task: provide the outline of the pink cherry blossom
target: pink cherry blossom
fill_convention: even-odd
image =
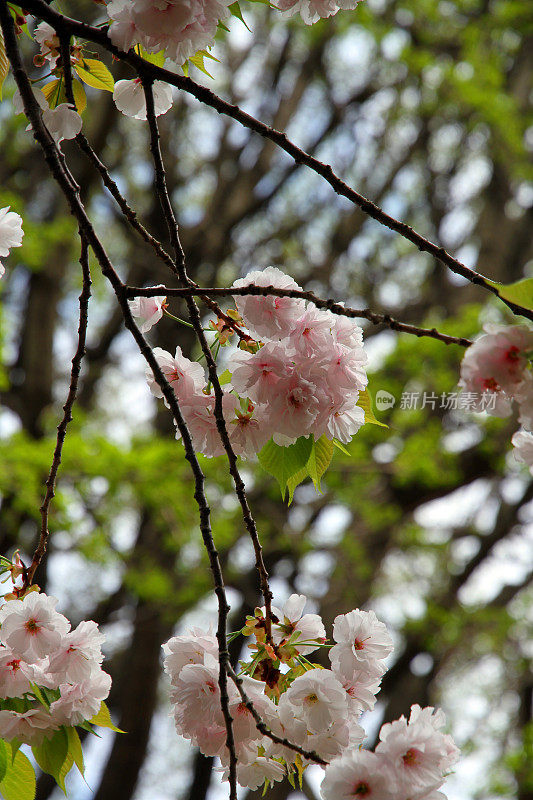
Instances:
[[[337,616],[334,621],[333,632],[333,638],[337,644],[330,650],[330,659],[335,670],[348,674],[362,661],[374,661],[386,658],[393,648],[393,643],[384,623],[380,622],[373,611],[366,612],[356,609],[346,614]]]
[[[49,656],[48,672],[56,677],[58,683],[81,683],[89,679],[100,670],[100,665],[103,659],[101,651],[101,645],[105,640],[105,636],[99,632],[98,625],[93,621],[83,621],[72,631],[65,636],[57,650]]]
[[[316,385],[302,378],[296,371],[290,376],[279,381],[276,388],[277,392],[275,397],[269,405],[268,411],[274,433],[273,437],[275,442],[282,445],[290,444],[294,439],[311,434],[312,427],[324,401],[324,395]]]
[[[514,447],[514,456],[517,461],[524,463],[528,466],[531,474],[533,475],[533,434],[532,432],[521,429],[514,434],[511,441]]]
[[[40,745],[44,738],[50,738],[55,730],[60,727],[60,723],[56,720],[41,706],[39,709],[32,709],[25,712],[17,712],[10,710],[0,710],[0,737],[8,742],[17,738],[20,742],[32,745]]]
[[[230,442],[235,453],[244,458],[252,458],[258,453],[271,437],[270,422],[264,405],[255,406],[250,402],[244,412],[235,406],[235,417],[229,421],[228,430]]]
[[[290,298],[270,296],[235,296],[234,299],[238,310],[252,334],[258,338],[275,339],[285,336],[289,334],[295,321],[303,312],[305,308],[305,301]],[[253,284],[260,287],[267,287],[271,286],[282,289],[293,289],[300,290],[301,288],[294,280],[275,267],[267,267],[266,269],[251,272],[244,278],[238,279],[233,283],[233,287],[238,288]]]
[[[30,592],[21,600],[10,600],[4,604],[0,610],[0,642],[9,647],[19,656],[29,663],[33,663],[53,652],[59,647],[63,637],[67,634],[70,628],[70,624],[64,616],[54,610],[58,599],[34,592]]]
[[[75,138],[80,132],[82,128],[82,117],[67,103],[61,103],[53,109],[49,108],[43,111],[42,115],[43,121],[56,144],[59,145],[64,140],[69,140]]]
[[[295,679],[280,701],[291,705],[294,715],[305,721],[308,729],[312,733],[319,733],[329,727],[335,720],[347,718],[347,703],[346,694],[343,687],[330,670],[320,669],[312,669]]]
[[[139,325],[141,333],[146,333],[162,318],[164,306],[166,305],[166,296],[156,296],[154,297],[139,297],[129,302],[130,311],[132,315],[136,320]]]
[[[437,789],[442,785],[445,775],[458,758],[459,752],[450,737],[440,732],[445,722],[444,714],[440,711],[434,712],[433,707],[422,708],[415,704],[411,709],[409,722],[402,716],[399,720],[383,725],[380,734],[380,741],[375,752],[385,759],[393,775],[394,786],[407,797],[424,791],[428,792]]]
[[[290,17],[299,12],[303,20],[306,24],[310,25],[316,22],[321,18],[326,18],[335,15],[339,9],[351,10],[355,9],[359,0],[280,0],[278,6],[285,15]]]
[[[273,606],[272,611],[278,617],[279,621],[273,628],[273,636],[275,644],[280,644],[294,636],[295,632],[299,634],[293,641],[295,651],[303,655],[307,655],[317,649],[320,643],[325,641],[326,633],[322,620],[319,615],[313,614],[302,615],[307,599],[304,595],[292,594],[281,609]]]
[[[197,362],[193,362],[184,356],[180,347],[178,346],[174,357],[166,351],[158,347],[154,348],[152,352],[163,373],[180,402],[193,402],[195,395],[201,395],[205,384],[205,376],[203,367]],[[155,397],[162,398],[163,394],[150,369],[146,369],[146,378],[152,393]]]
[[[36,675],[36,671],[33,665],[29,664],[19,657],[9,647],[2,647],[0,650],[0,698],[15,697],[20,697],[31,689],[30,683],[35,681]]]
[[[190,633],[172,637],[163,646],[163,651],[165,655],[164,664],[164,669],[170,677],[171,683],[175,685],[182,669],[187,664],[203,664],[205,655],[218,659],[218,643],[216,638],[212,633],[203,631],[194,627]]]
[[[218,429],[215,414],[215,396],[202,394],[192,396],[182,407],[182,412],[190,432],[195,450],[209,457],[214,457],[225,453]],[[234,394],[224,392],[222,400],[223,416],[227,427],[234,417],[238,401]],[[177,431],[176,437],[179,438],[179,431]]]
[[[470,346],[466,352],[461,365],[461,378],[458,384],[467,391],[480,393],[487,392],[494,394],[494,405],[486,404],[486,410],[497,416],[506,416],[511,413],[512,399],[525,377],[525,371],[529,363],[527,353],[533,349],[533,330],[524,325],[507,327],[489,325],[485,327],[486,332]]]
[[[23,237],[22,222],[22,218],[15,212],[10,211],[10,205],[0,209],[0,257],[7,257],[11,248],[17,247],[21,246]]]
[[[126,116],[141,120],[147,120],[147,111],[145,93],[141,82],[139,78],[132,80],[121,80],[115,83],[113,97],[116,107]],[[155,116],[159,116],[168,112],[172,105],[172,87],[165,82],[156,80],[152,86]]]
[[[111,677],[101,669],[95,669],[92,673],[90,678],[80,683],[69,683],[61,684],[59,688],[61,693],[61,697],[50,705],[50,713],[55,721],[62,725],[78,725],[96,715],[100,709],[102,702],[108,697],[111,686]]]
[[[232,386],[241,396],[248,397],[255,402],[269,402],[276,396],[276,387],[280,379],[288,377],[292,371],[292,365],[287,355],[287,348],[281,342],[268,342],[254,354],[239,352],[232,361]]]
[[[356,800],[368,798],[372,800],[393,800],[397,796],[390,790],[390,775],[384,762],[375,754],[366,750],[352,750],[345,753],[340,757],[335,759],[326,767],[324,779],[320,788],[322,800]]]

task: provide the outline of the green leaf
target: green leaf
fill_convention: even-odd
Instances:
[[[3,36],[0,30],[0,101],[2,98],[2,92],[3,84],[9,72],[10,64],[6,54]]]
[[[363,409],[365,414],[365,423],[375,424],[376,425],[387,428],[388,426],[377,420],[373,412],[372,405],[372,398],[368,389],[365,389],[359,393],[357,405]]]
[[[289,495],[288,500],[288,505],[290,506],[293,500],[295,488],[304,481],[309,475],[307,467],[304,467],[292,476],[291,476],[287,482],[287,486]]]
[[[114,92],[114,78],[106,66],[99,59],[82,59],[82,66],[78,65],[74,67],[78,75],[83,82],[92,87],[98,89]]]
[[[220,385],[224,385],[228,384],[231,380],[231,375],[230,371],[226,368],[219,376],[219,381]]]
[[[504,284],[486,279],[489,284],[498,290],[498,294],[501,299],[506,300],[529,310],[533,310],[533,278],[526,278],[511,284]]]
[[[33,754],[40,768],[45,772],[53,776],[60,787],[64,790],[64,778],[62,778],[61,771],[67,757],[69,746],[67,731],[62,726],[54,735],[51,739],[44,739],[41,745],[33,745],[32,750]]]
[[[204,64],[204,59],[207,58],[219,62],[219,59],[218,59],[205,50],[199,50],[196,54],[189,58],[189,62],[198,68],[198,69],[212,79],[213,76],[209,73]]]
[[[336,439],[332,440],[334,446],[338,448],[342,452],[347,455],[350,456],[350,454],[346,447],[345,447],[343,443]]]
[[[231,15],[239,19],[245,26],[247,30],[251,32],[243,17],[241,8],[240,7],[239,2],[234,2],[232,5],[228,6],[228,10],[230,11]]]
[[[284,499],[289,479],[306,466],[313,446],[313,437],[300,437],[296,442],[288,447],[281,447],[271,440],[264,446],[258,455],[259,462],[264,469],[278,481],[283,499]]]
[[[28,758],[19,750],[15,756],[13,763],[9,766],[4,778],[0,784],[0,793],[5,800],[34,800],[36,789],[36,781],[34,769]]]
[[[333,454],[333,442],[322,435],[318,441],[313,441],[313,446],[306,466],[308,473],[312,480],[317,491],[321,493],[320,480],[331,462]]]
[[[56,79],[44,85],[41,89],[51,109],[55,109],[60,103],[69,103],[65,92],[63,79]],[[81,83],[74,79],[72,82],[72,88],[77,112],[81,114],[86,107],[87,101],[85,91]]]
[[[101,727],[108,728],[116,732],[121,733],[125,733],[114,725],[111,719],[110,713],[108,707],[103,700],[100,709],[96,715],[88,721],[93,725]]]
[[[0,739],[0,783],[4,779],[9,765],[11,761],[11,752],[10,747],[8,753],[8,745],[4,741]]]
[[[84,776],[84,761],[81,743],[77,730],[70,726],[67,730],[69,749],[69,755],[71,755],[81,775]]]
[[[31,683],[31,688],[32,692],[40,703],[48,710],[50,704],[46,701],[45,697],[41,691],[37,684]]]
[[[135,46],[135,50],[142,58],[150,63],[160,67],[163,67],[165,60],[165,56],[164,51],[160,51],[156,53],[150,53],[141,45]]]

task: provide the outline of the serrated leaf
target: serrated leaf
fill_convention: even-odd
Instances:
[[[306,466],[308,473],[312,480],[317,491],[321,493],[320,480],[331,462],[333,454],[333,442],[322,435],[318,441],[313,441],[313,446]]]
[[[4,800],[34,800],[36,789],[36,781],[34,768],[29,760],[21,751],[17,751],[12,764],[8,766],[7,771],[0,785],[0,792]]]
[[[231,15],[236,17],[242,22],[249,32],[251,32],[251,30],[243,18],[242,11],[240,7],[239,2],[234,2],[232,5],[228,6],[228,10],[230,11]]]
[[[206,50],[199,50],[196,54],[189,58],[189,63],[193,64],[198,69],[212,79],[214,77],[209,73],[204,64],[204,59],[207,58],[218,62],[220,61]]]
[[[221,386],[223,385],[227,385],[231,380],[231,375],[230,371],[226,368],[219,376],[219,382]]]
[[[92,87],[98,89],[113,92],[115,83],[112,75],[106,66],[98,59],[82,59],[81,65],[75,65],[75,69],[78,75],[83,82]]]
[[[83,777],[84,774],[84,761],[81,743],[77,730],[70,726],[67,730],[69,749],[69,755],[71,755],[74,763]]]
[[[71,753],[67,753],[67,755],[60,770],[58,778],[56,781],[58,785],[63,791],[66,795],[65,780],[68,774],[74,765],[74,761],[73,757]]]
[[[2,98],[2,90],[4,82],[9,72],[10,67],[10,63],[6,55],[4,41],[3,36],[0,30],[0,101]]]
[[[8,753],[8,745],[2,740],[0,740],[0,783],[4,779],[9,765],[11,761],[11,752],[10,747]]]
[[[45,697],[41,691],[41,690],[35,683],[30,683],[32,692],[40,703],[47,709],[49,708],[49,703],[47,703]]]
[[[111,719],[110,713],[108,707],[103,700],[99,711],[93,718],[89,720],[90,723],[97,726],[107,728],[119,733],[123,733],[125,732],[115,726]]]
[[[64,790],[64,779],[61,774],[61,770],[67,758],[68,750],[68,737],[66,729],[62,727],[55,733],[51,739],[44,739],[42,744],[33,746],[32,751],[36,761],[40,768],[45,772],[53,776],[60,787]]]
[[[288,497],[288,505],[291,506],[293,499],[295,490],[309,475],[307,468],[308,467],[304,467],[296,473],[287,481]]]
[[[346,448],[343,443],[336,439],[332,440],[334,446],[341,450],[346,455],[350,456],[349,452]]]
[[[373,424],[387,428],[388,426],[378,420],[373,413],[372,404],[372,398],[369,390],[365,388],[364,390],[359,392],[359,395],[357,405],[363,409],[365,416],[365,423]]]
[[[313,444],[313,437],[300,437],[295,443],[287,447],[281,447],[271,440],[264,446],[258,455],[261,466],[278,481],[283,500],[285,497],[288,480],[298,472],[305,468],[310,455]]]
[[[50,108],[54,109],[62,103],[69,103],[65,91],[63,79],[56,79],[44,85],[41,90],[47,101]],[[81,83],[73,78],[72,85],[73,94],[76,106],[76,111],[81,114],[86,107],[87,101],[85,91]]]
[[[526,278],[510,284],[504,284],[487,279],[487,282],[492,286],[497,289],[499,297],[529,310],[533,310],[533,278]]]

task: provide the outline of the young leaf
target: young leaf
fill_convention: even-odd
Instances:
[[[0,31],[0,101],[2,98],[2,92],[3,84],[8,74],[10,68],[10,64],[6,54],[5,49],[4,41],[2,33]]]
[[[102,90],[113,92],[114,88],[114,78],[106,66],[99,59],[83,59],[80,66],[76,64],[74,68],[81,80],[91,87]]]
[[[251,32],[243,17],[241,8],[240,7],[239,2],[235,2],[229,6],[228,5],[228,9],[232,15],[239,19],[245,26],[247,30]]]
[[[34,800],[36,789],[36,781],[34,769],[30,761],[21,751],[17,751],[12,764],[8,766],[8,769],[0,785],[0,792],[4,800]]]
[[[224,385],[228,384],[231,380],[231,375],[230,371],[226,368],[219,376],[219,381],[220,385]]]
[[[136,52],[145,60],[154,65],[162,67],[165,61],[165,56],[164,51],[160,51],[156,53],[149,53],[141,44],[135,47]]]
[[[62,79],[56,79],[44,85],[41,89],[51,109],[55,109],[59,104],[68,102],[64,87],[64,83]],[[80,82],[74,79],[72,83],[72,88],[77,112],[81,114],[86,107],[87,101],[84,88]]]
[[[96,715],[88,721],[93,725],[101,727],[108,728],[116,732],[121,733],[125,733],[114,725],[111,719],[110,713],[108,708],[104,701],[102,701],[100,709]]]
[[[278,481],[283,499],[285,498],[286,489],[289,479],[306,466],[314,443],[312,437],[300,437],[296,442],[288,447],[280,447],[271,440],[263,447],[258,456],[261,466]]]
[[[288,501],[288,505],[290,506],[293,500],[294,492],[297,486],[305,480],[309,475],[307,468],[308,467],[304,467],[289,478],[287,482],[288,494],[289,492]]]
[[[218,62],[220,60],[215,57],[205,50],[199,50],[196,54],[189,58],[189,63],[191,63],[198,68],[198,69],[212,79],[213,76],[209,73],[204,64],[204,59],[207,58]]]
[[[84,775],[84,761],[81,743],[77,730],[70,726],[67,730],[69,749],[69,755],[72,756],[73,760],[82,776]]]
[[[332,440],[334,446],[341,450],[341,452],[342,452],[347,455],[350,456],[350,454],[345,445],[336,439]]]
[[[364,411],[365,415],[365,423],[369,423],[384,427],[388,427],[387,425],[377,420],[373,412],[372,405],[372,398],[368,389],[364,389],[363,391],[360,391],[357,403]]]
[[[60,787],[64,790],[64,784],[60,783],[62,779],[61,770],[67,758],[68,750],[68,736],[65,728],[61,727],[53,736],[51,739],[44,739],[42,744],[33,746],[32,751],[39,767],[45,772],[53,776]]]
[[[320,493],[320,480],[331,462],[333,454],[333,442],[322,435],[319,440],[314,443],[306,466],[309,475],[313,481],[316,490]]]
[[[510,284],[504,284],[490,280],[486,280],[489,284],[497,289],[500,298],[521,306],[529,310],[533,310],[533,278],[526,278]]]

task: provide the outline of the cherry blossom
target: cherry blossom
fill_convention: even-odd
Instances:
[[[321,786],[321,797],[325,800],[357,800],[367,798],[371,800],[394,800],[394,796],[390,789],[390,775],[383,761],[375,754],[365,750],[351,750],[334,760],[326,767],[324,779]]]
[[[56,650],[59,646],[63,637],[67,634],[70,628],[70,624],[64,616],[54,610],[58,599],[34,592],[30,592],[21,600],[16,599],[6,602],[0,610],[0,642],[9,647],[19,656],[29,663],[33,663]]]
[[[161,348],[154,348],[152,352],[164,375],[179,401],[185,402],[192,401],[196,395],[200,395],[205,385],[205,376],[203,367],[198,363],[190,360],[183,355],[181,348],[178,346],[174,357],[169,353]],[[164,394],[155,379],[151,369],[147,368],[146,373],[146,378],[152,393],[155,397],[162,398]]]
[[[346,614],[337,616],[334,621],[333,632],[333,638],[337,644],[330,650],[330,659],[335,669],[348,674],[362,662],[373,661],[386,658],[393,649],[393,643],[384,623],[380,622],[373,611],[366,612],[356,609]]]
[[[307,599],[304,595],[292,594],[281,609],[273,606],[272,613],[279,618],[279,622],[273,626],[273,640],[278,645],[290,639],[295,651],[303,655],[307,655],[317,649],[320,643],[325,641],[326,633],[322,620],[318,614],[306,614],[302,616]],[[299,634],[296,639],[295,633]]]
[[[141,80],[137,78],[133,80],[121,80],[116,82],[113,93],[113,97],[116,107],[126,116],[141,120],[147,120],[147,111],[145,94]],[[172,105],[172,86],[162,81],[154,81],[152,85],[155,115],[159,116],[168,112]],[[139,298],[146,300],[154,300],[157,298]]]
[[[247,325],[251,333],[259,338],[273,339],[288,335],[295,321],[305,309],[305,301],[291,298],[270,296],[253,296],[234,296],[237,309]],[[273,267],[268,267],[261,271],[251,271],[246,277],[234,281],[233,287],[238,288],[253,284],[260,287],[270,287],[300,290],[301,288],[294,280],[277,268]]]
[[[0,257],[8,256],[11,248],[21,246],[23,237],[22,222],[22,218],[15,212],[10,211],[10,205],[0,209]],[[0,261],[0,278],[4,275],[5,269]]]
[[[59,647],[49,658],[48,672],[55,676],[59,676],[58,683],[81,683],[90,679],[95,673],[99,671],[103,656],[101,652],[101,645],[106,637],[100,633],[97,624],[93,621],[82,621],[77,628],[64,636]]]
[[[34,745],[41,744],[44,738],[49,738],[53,735],[53,731],[60,727],[60,722],[52,718],[42,707],[38,709],[33,709],[23,712],[18,712],[11,710],[0,710],[0,737],[7,741],[16,739],[23,743]]]
[[[57,61],[59,57],[60,42],[56,32],[47,22],[42,22],[37,25],[33,34],[35,39],[40,46],[40,56],[35,58],[34,61],[38,61],[41,67],[45,60],[49,62],[50,71],[54,71],[57,65]]]
[[[26,662],[7,647],[0,648],[0,698],[14,697],[18,697],[29,691],[31,687],[30,684],[36,680],[36,671],[34,666]]]
[[[408,799],[417,793],[438,789],[442,785],[445,776],[457,759],[459,752],[450,736],[444,734],[439,730],[445,725],[445,718],[442,711],[435,711],[433,707],[422,708],[417,705],[412,705],[409,722],[402,716],[399,720],[383,725],[380,734],[380,741],[375,752],[386,760],[393,775],[393,782],[397,792]]]
[[[158,296],[154,297],[139,297],[129,301],[129,305],[132,316],[137,320],[141,333],[146,333],[162,318],[164,306],[166,305],[166,296]]]
[[[76,725],[90,719],[98,713],[102,702],[108,697],[111,686],[111,678],[104,670],[98,669],[92,673],[90,678],[80,683],[71,684],[67,683],[59,685],[61,697],[50,705],[50,713],[54,721],[64,725]]]
[[[310,732],[319,733],[328,728],[332,723],[340,718],[346,718],[347,704],[346,694],[342,686],[330,670],[314,669],[295,679],[280,701],[291,705],[296,716],[305,721]]]
[[[514,434],[511,441],[514,447],[514,456],[517,461],[524,463],[528,466],[531,473],[533,476],[533,434],[532,432],[521,429]]]
[[[43,110],[43,121],[56,144],[59,146],[62,141],[75,138],[80,132],[82,128],[82,117],[67,103],[61,103],[53,109],[49,108]]]
[[[335,15],[339,9],[354,10],[360,0],[279,0],[278,7],[285,15],[290,17],[299,12],[304,22],[308,25],[315,23],[321,18],[326,18]]]

